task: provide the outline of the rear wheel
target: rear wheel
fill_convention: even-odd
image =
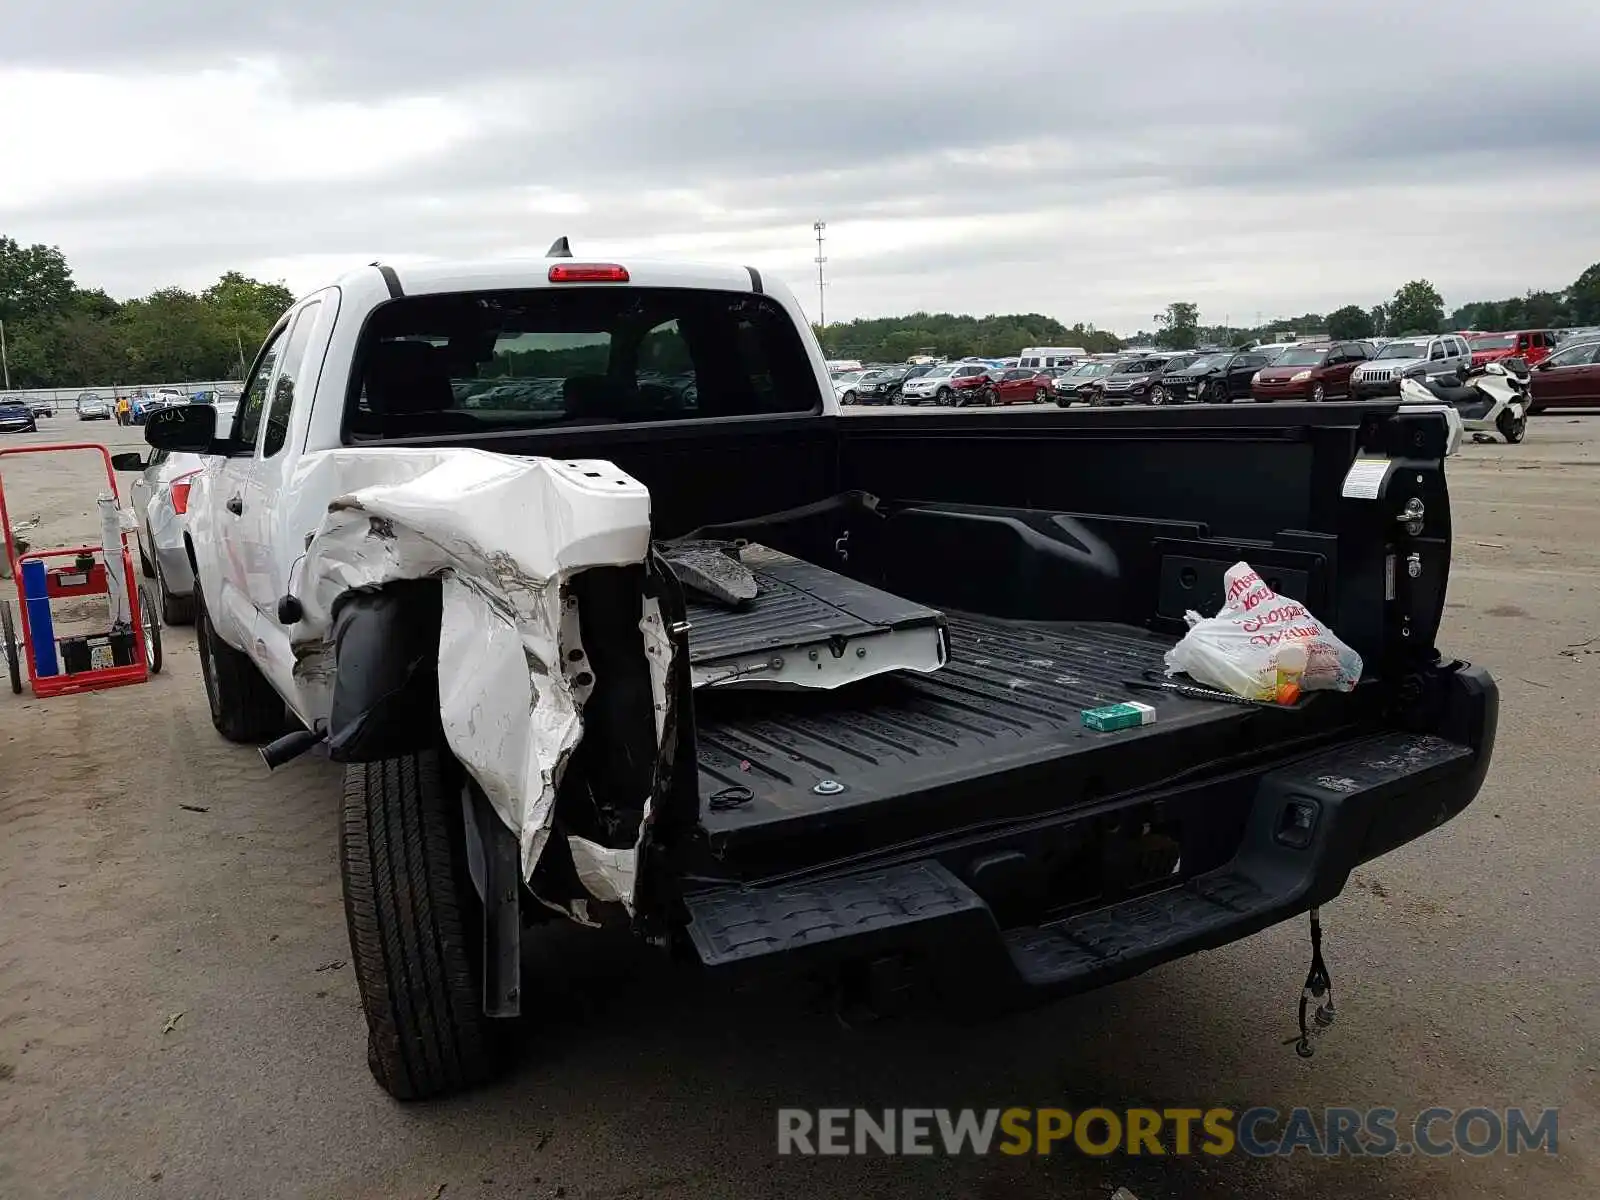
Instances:
[[[289,722],[285,706],[253,662],[243,653],[226,644],[214,631],[202,596],[197,590],[195,596],[195,628],[203,681],[213,725],[225,739],[239,743],[263,744],[287,731]]]
[[[1049,401],[1050,395],[1047,389],[1043,388],[1037,388],[1034,397],[1034,403],[1039,404],[1044,404]]]
[[[1231,397],[1228,392],[1227,386],[1224,382],[1218,381],[1212,383],[1207,390],[1206,396],[1207,402],[1221,404],[1231,403]]]
[[[483,1014],[480,948],[482,911],[468,867],[461,794],[465,781],[455,760],[437,750],[346,767],[339,852],[345,909],[356,978],[369,1031],[368,1064],[379,1084],[398,1100],[419,1100],[461,1090],[488,1078],[497,1064],[490,1020]]]
[[[8,670],[11,689],[15,695],[23,691],[20,653],[21,647],[17,637],[10,601],[2,601],[0,605],[0,639],[3,639],[3,647]]]
[[[1514,415],[1510,409],[1506,409],[1500,415],[1496,423],[1498,429],[1508,444],[1516,444],[1522,442],[1525,436],[1526,428],[1526,417],[1519,415]]]

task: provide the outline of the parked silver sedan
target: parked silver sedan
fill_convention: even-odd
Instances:
[[[113,455],[112,464],[119,471],[139,472],[129,487],[129,509],[135,516],[141,568],[145,576],[155,578],[163,622],[168,625],[192,623],[194,614],[194,579],[183,540],[189,490],[194,476],[203,468],[204,458],[198,454],[152,450],[148,459],[136,452]],[[231,424],[237,400],[216,405],[218,428]]]

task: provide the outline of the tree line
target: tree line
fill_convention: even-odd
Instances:
[[[283,282],[262,282],[231,271],[197,294],[171,286],[137,299],[118,301],[100,289],[79,287],[60,248],[0,238],[0,311],[11,388],[63,387],[240,377],[269,329],[295,297]],[[1386,301],[1367,307],[1352,303],[1326,314],[1308,313],[1251,327],[1201,325],[1198,304],[1170,303],[1152,331],[1139,330],[1131,340],[1176,349],[1272,340],[1285,330],[1348,339],[1471,329],[1494,330],[1600,324],[1600,263],[1595,263],[1561,292],[1535,291],[1502,300],[1469,302],[1448,313],[1439,291],[1426,279],[1405,283]],[[919,354],[945,358],[1011,356],[1025,346],[1080,346],[1091,352],[1116,351],[1126,344],[1117,335],[1081,322],[1069,326],[1043,314],[969,315],[917,312],[905,316],[858,319],[814,328],[827,357],[899,363]]]
[[[1252,341],[1269,343],[1288,330],[1302,337],[1319,333],[1337,340],[1428,334],[1458,330],[1492,331],[1567,327],[1600,324],[1600,262],[1583,271],[1570,287],[1561,292],[1533,291],[1503,300],[1470,302],[1448,313],[1438,289],[1427,279],[1413,280],[1401,286],[1389,300],[1369,307],[1349,304],[1326,314],[1309,313],[1275,320],[1253,328],[1200,325],[1198,306],[1190,302],[1173,302],[1157,319],[1157,330],[1137,332],[1133,340],[1172,349],[1188,349],[1201,345],[1237,345]]]
[[[1035,313],[983,316],[918,312],[899,317],[865,318],[814,328],[827,358],[900,363],[920,354],[942,358],[1014,356],[1023,346],[1075,346],[1095,353],[1119,350],[1124,342],[1113,334],[1082,323],[1068,327],[1056,319]]]
[[[118,301],[100,289],[79,287],[60,248],[41,245],[22,246],[12,238],[0,236],[0,320],[4,327],[6,371],[10,388],[63,387],[238,378],[277,319],[294,301],[293,293],[282,283],[265,283],[231,271],[198,294],[171,286],[137,299]]]

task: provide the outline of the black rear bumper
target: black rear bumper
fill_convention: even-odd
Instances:
[[[1353,868],[1435,828],[1463,810],[1478,793],[1489,765],[1497,723],[1498,692],[1488,672],[1462,664],[1439,670],[1427,729],[1368,733],[1278,765],[1111,800],[1106,804],[955,842],[867,869],[763,887],[720,888],[689,895],[687,936],[704,965],[721,971],[830,972],[855,969],[924,981],[946,997],[980,1004],[1017,1004],[1097,987],[1192,953],[1233,942],[1330,900],[1341,892]],[[1133,856],[1170,820],[1183,852],[1109,902],[1083,904],[1039,918],[1039,888],[1050,886],[1049,854],[1064,844]],[[1105,836],[1133,826],[1132,841]]]

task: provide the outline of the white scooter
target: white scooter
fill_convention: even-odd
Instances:
[[[1474,441],[1492,441],[1496,432],[1510,444],[1521,443],[1526,433],[1528,384],[1521,374],[1499,362],[1491,362],[1470,374],[1462,385],[1454,386],[1422,378],[1408,376],[1401,380],[1401,398],[1404,403],[1447,405],[1458,415],[1463,430],[1472,434]]]

